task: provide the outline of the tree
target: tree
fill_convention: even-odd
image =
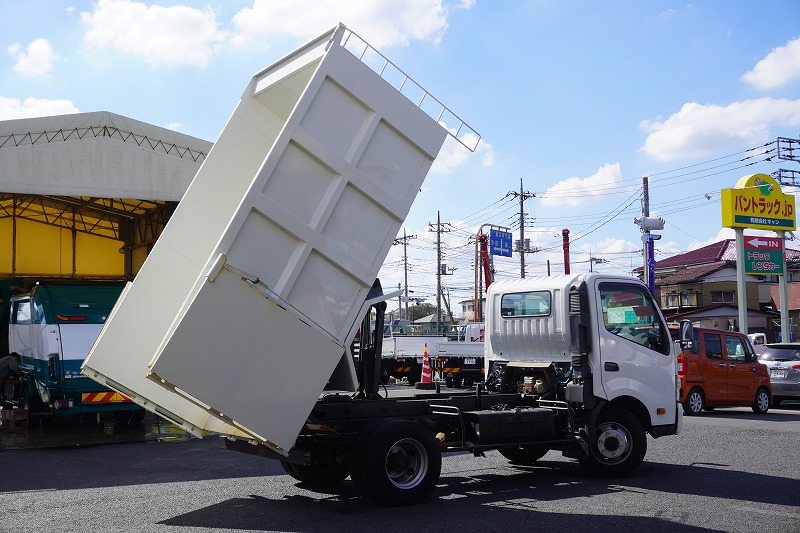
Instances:
[[[412,323],[417,320],[426,316],[430,315],[435,314],[436,310],[435,305],[428,303],[421,303],[409,307],[409,319]]]

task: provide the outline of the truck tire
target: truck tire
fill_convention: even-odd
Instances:
[[[705,407],[704,396],[702,390],[696,387],[691,389],[682,405],[685,415],[692,416],[700,415]]]
[[[626,410],[615,407],[606,407],[599,415],[595,430],[589,437],[589,454],[587,458],[581,460],[581,464],[594,474],[600,476],[617,476],[629,473],[638,467],[643,460],[647,450],[646,433],[639,420],[631,413]]]
[[[326,486],[335,485],[341,482],[348,477],[349,473],[346,467],[338,465],[318,465],[314,464],[306,465],[300,465],[287,462],[281,460],[281,464],[285,472],[298,481],[311,485],[320,486]]]
[[[754,402],[752,406],[753,412],[759,414],[766,414],[770,406],[771,401],[769,391],[765,388],[759,388],[755,396]]]
[[[512,463],[514,464],[527,465],[531,465],[543,457],[549,450],[549,448],[537,446],[512,446],[508,447],[498,448],[498,452]]]
[[[396,419],[386,421],[365,432],[351,452],[350,475],[355,485],[361,493],[381,503],[398,506],[415,504],[424,501],[433,490],[441,472],[441,454],[433,435],[423,426],[416,422]]]
[[[28,383],[23,383],[23,390],[20,404],[21,408],[28,411],[28,425],[32,428],[39,427],[39,425],[44,423],[44,418],[41,414],[45,407],[38,397],[31,397],[29,392]]]

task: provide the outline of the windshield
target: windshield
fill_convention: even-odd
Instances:
[[[780,348],[767,346],[759,357],[760,360],[775,361],[793,361],[800,360],[800,346]]]

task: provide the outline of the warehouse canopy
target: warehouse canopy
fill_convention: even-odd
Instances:
[[[179,200],[211,147],[210,142],[108,112],[91,112],[47,117],[0,121],[0,192],[26,194],[175,201]]]
[[[210,142],[108,112],[93,112],[37,118],[0,121],[0,276],[85,277],[132,278],[211,148]]]

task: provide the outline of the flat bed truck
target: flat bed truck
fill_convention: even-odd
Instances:
[[[376,276],[422,182],[449,133],[471,149],[479,138],[466,124],[350,30],[340,25],[255,75],[134,282],[125,288],[82,367],[82,372],[201,438],[208,431],[222,435],[228,448],[278,459],[289,475],[310,484],[336,484],[349,477],[363,495],[389,505],[417,504],[431,493],[439,477],[443,453],[497,450],[514,462],[530,464],[552,449],[576,458],[592,472],[613,476],[633,471],[646,455],[646,433],[656,437],[680,432],[682,419],[676,400],[674,348],[661,313],[640,280],[595,274],[527,280],[489,295],[485,355],[497,366],[493,388],[448,394],[425,393],[409,398],[383,398],[380,393],[385,302],[399,293],[384,293]]]

